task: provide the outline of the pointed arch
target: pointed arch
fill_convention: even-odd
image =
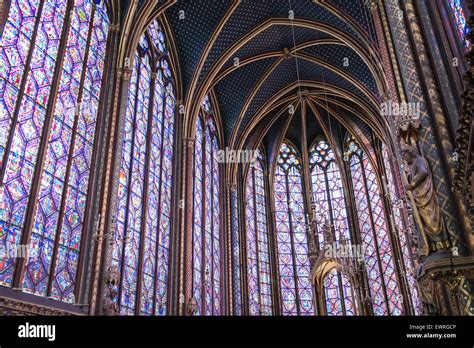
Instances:
[[[314,315],[313,293],[310,278],[310,268],[308,244],[306,229],[306,218],[304,206],[302,162],[294,146],[285,139],[280,148],[274,180],[274,190],[277,246],[279,273],[279,279],[281,291],[282,313],[286,315]]]
[[[314,211],[319,215],[316,218],[319,224],[326,222],[331,224],[334,239],[339,245],[342,243],[348,245],[352,243],[348,220],[348,215],[345,200],[345,193],[341,173],[336,161],[334,152],[329,143],[324,137],[318,137],[310,149],[309,160],[311,181],[312,201]],[[324,242],[324,237],[321,232],[322,228],[319,228],[318,241],[321,248]]]
[[[396,272],[396,262],[390,239],[388,223],[382,199],[383,192],[380,187],[375,170],[371,162],[352,134],[348,133],[345,140],[345,155],[350,164],[350,172],[355,198],[357,217],[360,229],[362,244],[365,255],[365,266],[368,279],[372,309],[375,315],[403,315],[403,300]]]
[[[246,235],[247,276],[249,305],[249,311],[250,315],[268,315],[272,314],[272,292],[270,262],[270,244],[269,227],[267,221],[267,210],[264,171],[265,165],[263,155],[261,149],[256,150],[255,160],[251,165],[247,174],[246,183],[246,214],[245,218],[246,224]]]
[[[219,152],[220,148],[214,106],[209,96],[206,96],[202,102],[196,125],[194,163],[194,196],[193,241],[193,275],[192,284],[193,297],[197,305],[196,315],[220,315],[222,311],[222,264],[223,260],[222,253],[220,197],[222,198],[220,180],[221,176],[220,157]]]
[[[155,19],[141,37],[135,56],[129,90],[125,121],[119,182],[118,199],[112,263],[119,271],[121,275],[118,287],[119,314],[164,315],[168,310],[168,287],[169,255],[171,227],[171,203],[175,110],[175,92],[167,55],[167,42],[160,24]]]

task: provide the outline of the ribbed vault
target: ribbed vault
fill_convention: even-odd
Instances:
[[[264,139],[270,161],[281,134],[290,126],[288,108],[298,106],[301,90],[307,94],[309,136],[315,135],[315,130],[326,133],[325,127],[311,125],[329,117],[345,126],[363,124],[380,136],[386,136],[385,121],[379,115],[380,98],[388,90],[371,11],[364,1],[319,1],[311,0],[283,1],[217,0],[213,1],[165,1],[132,3],[124,24],[137,30],[123,31],[133,34],[122,41],[119,59],[131,58],[140,34],[152,19],[159,15],[172,39],[170,50],[175,54],[171,59],[176,75],[178,95],[184,106],[183,137],[193,139],[195,123],[200,103],[206,94],[212,94],[218,105],[222,127],[221,145],[234,149],[255,148]],[[235,177],[237,167],[229,165],[227,169],[230,177]],[[298,133],[293,123],[289,131]]]

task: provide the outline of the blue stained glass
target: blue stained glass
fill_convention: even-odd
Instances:
[[[309,156],[310,161],[312,198],[313,202],[313,207],[318,226],[318,236],[320,250],[324,249],[325,240],[322,232],[324,223],[329,223],[332,228],[331,232],[335,241],[337,246],[351,246],[351,241],[342,181],[340,171],[336,163],[334,153],[326,139],[318,139],[311,148]],[[330,315],[347,315],[354,314],[352,291],[349,292],[350,298],[341,298],[341,294],[345,294],[344,289],[347,282],[340,281],[341,275],[334,269],[326,277],[324,283],[324,289],[326,293],[326,301],[327,313]],[[347,308],[342,305],[342,301],[347,302]]]
[[[314,315],[313,292],[310,277],[310,269],[308,244],[306,235],[304,207],[302,184],[302,171],[301,162],[294,147],[284,141],[280,148],[276,169],[274,186],[277,245],[282,307],[282,314],[287,315]]]
[[[193,297],[197,304],[196,315],[221,315],[221,272],[220,215],[219,210],[220,184],[219,165],[217,153],[219,148],[214,121],[211,114],[205,119],[201,113],[197,119],[196,128],[194,158],[194,213],[193,236]]]
[[[117,288],[119,294],[118,301],[120,314],[127,315],[139,314],[144,315],[165,315],[168,311],[168,281],[170,234],[173,147],[174,141],[175,96],[169,80],[164,80],[159,68],[163,62],[152,63],[149,48],[158,43],[151,41],[143,34],[140,41],[140,52],[136,51],[130,84],[123,136],[121,167],[119,182],[116,230],[113,257],[113,263],[121,273],[121,283]],[[153,22],[148,31],[150,35],[161,35],[164,43],[164,36],[157,22]],[[164,55],[161,60],[167,59]],[[146,197],[146,203],[142,200]]]
[[[68,32],[61,38],[65,24],[67,0],[30,1],[14,0],[10,3],[7,21],[0,40],[0,166],[5,165],[5,173],[0,186],[0,227],[4,233],[0,233],[0,243],[10,246],[19,242],[22,233],[31,233],[30,252],[20,284],[24,291],[71,303],[75,301],[74,295],[87,195],[95,127],[98,111],[98,101],[88,97],[85,86],[94,85],[98,97],[103,70],[103,58],[95,61],[95,81],[89,81],[87,75],[92,57],[92,51],[99,52],[105,57],[108,22],[107,14],[96,9],[90,0],[76,0],[73,4]],[[1,260],[0,285],[11,286],[14,259]],[[94,24],[99,16],[104,32],[99,41],[94,35],[95,29]],[[56,69],[61,39],[66,41],[62,64]],[[37,163],[39,150],[43,146],[46,154],[43,168]],[[27,206],[36,201],[32,216],[25,216]],[[44,125],[50,125],[49,138],[42,138]],[[54,78],[60,81],[57,93],[52,88]],[[34,181],[39,183],[38,192],[30,192]],[[52,105],[53,111],[51,115],[46,114],[47,105]],[[31,223],[32,231],[23,231],[27,222]],[[18,90],[24,80],[24,93],[21,97]],[[26,64],[28,55],[32,55],[30,63]],[[80,121],[87,118],[87,126]],[[89,138],[84,137],[84,126]],[[86,52],[87,41],[91,50]]]
[[[346,147],[350,163],[351,174],[355,197],[358,219],[365,256],[365,266],[368,276],[370,296],[373,300],[372,307],[375,315],[399,315],[403,313],[403,303],[395,271],[395,262],[393,258],[389,238],[388,228],[379,187],[374,169],[367,155],[352,137],[347,137],[346,142]]]
[[[249,303],[250,315],[272,315],[272,302],[270,265],[269,254],[269,239],[266,218],[266,212],[265,191],[263,165],[263,157],[260,151],[256,149],[257,153],[256,160],[250,168],[247,176],[246,195],[246,220],[247,266],[248,272],[247,276]]]

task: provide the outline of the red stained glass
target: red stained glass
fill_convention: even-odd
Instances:
[[[283,141],[280,149],[274,181],[276,229],[279,272],[281,293],[282,311],[283,315],[314,315],[313,292],[310,277],[310,268],[305,223],[306,225],[302,186],[302,170],[299,158],[293,146]]]
[[[211,113],[205,118],[202,111],[196,123],[196,136],[194,157],[194,213],[193,236],[193,297],[197,304],[196,315],[221,315],[221,266],[220,209],[219,204],[220,192],[219,157],[216,153],[219,149],[215,125]],[[211,109],[210,103],[207,96],[202,105],[202,109],[210,113]]]
[[[154,63],[148,49],[156,42],[149,42],[145,34],[140,41],[140,46],[135,55],[134,64],[130,83],[127,109],[124,128],[115,238],[113,257],[113,264],[121,271],[121,282],[118,288],[119,295],[118,299],[120,314],[163,315],[168,311],[167,295],[168,291],[169,250],[170,236],[172,172],[174,128],[174,112],[175,100],[171,80],[164,78],[161,61]],[[150,36],[159,35],[164,37],[156,20],[148,29]]]

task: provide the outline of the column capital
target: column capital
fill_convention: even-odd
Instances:
[[[182,138],[183,140],[183,144],[188,147],[194,147],[195,139],[193,138]]]
[[[132,74],[132,70],[128,68],[119,67],[118,69],[117,67],[117,76],[123,80],[124,81],[130,81],[130,79]]]
[[[109,31],[112,32],[116,32],[120,31],[120,25],[118,24],[110,24],[109,27]]]
[[[226,184],[226,188],[231,191],[235,192],[237,189],[237,184],[232,182],[227,182]]]

